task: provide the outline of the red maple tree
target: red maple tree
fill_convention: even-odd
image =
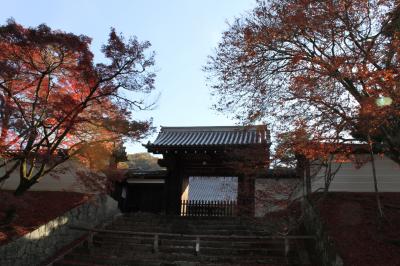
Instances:
[[[223,35],[221,42],[205,68],[208,73],[213,92],[218,98],[216,109],[227,112],[232,112],[239,118],[246,122],[261,120],[268,122],[273,131],[281,133],[296,130],[301,123],[309,133],[309,139],[318,142],[342,143],[353,138],[373,145],[375,150],[379,150],[400,165],[400,99],[399,95],[400,15],[400,8],[396,0],[352,0],[330,1],[304,0],[271,0],[269,1],[257,1],[257,6],[243,17],[236,20]]]
[[[53,171],[59,165],[72,158],[77,158],[87,166],[101,170],[105,168],[116,145],[121,143],[127,137],[136,140],[144,136],[151,128],[151,121],[136,121],[132,119],[132,111],[147,108],[143,99],[133,99],[153,91],[155,74],[151,69],[154,64],[154,54],[147,51],[150,46],[150,42],[139,42],[136,37],[126,40],[112,28],[107,43],[101,48],[106,59],[105,63],[94,64],[92,53],[89,48],[91,39],[86,36],[74,34],[52,29],[45,25],[40,25],[35,28],[26,28],[9,19],[7,24],[0,27],[0,171],[0,182],[9,178],[12,172],[19,171],[20,181],[15,193],[21,194],[37,182],[43,176]]]

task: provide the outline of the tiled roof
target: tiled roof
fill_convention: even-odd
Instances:
[[[185,147],[208,146],[233,145],[264,144],[270,142],[270,138],[269,133],[265,126],[253,126],[249,127],[231,126],[225,126],[223,127],[162,127],[156,139],[153,143],[149,143],[145,146],[149,148],[154,147]]]

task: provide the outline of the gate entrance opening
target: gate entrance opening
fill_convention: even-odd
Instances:
[[[236,216],[237,193],[238,187],[238,177],[220,177],[202,176],[189,177],[189,184],[182,193],[181,214],[183,216]]]

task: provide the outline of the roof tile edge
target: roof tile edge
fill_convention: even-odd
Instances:
[[[269,132],[266,125],[251,125],[247,126],[198,126],[178,127],[165,127],[161,126],[160,132],[167,131],[192,131],[190,132],[197,131],[240,131],[265,130]]]

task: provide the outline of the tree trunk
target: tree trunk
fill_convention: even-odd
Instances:
[[[14,195],[16,196],[20,196],[30,188],[36,183],[36,179],[35,181],[33,181],[34,179],[29,180],[27,179],[22,179],[19,184],[15,191],[14,190]]]
[[[377,203],[378,211],[381,219],[382,218],[384,217],[384,213],[383,211],[379,193],[378,188],[378,184],[377,180],[375,163],[373,151],[372,142],[370,137],[368,136],[370,152],[371,161],[372,169],[374,184],[374,189]]]

